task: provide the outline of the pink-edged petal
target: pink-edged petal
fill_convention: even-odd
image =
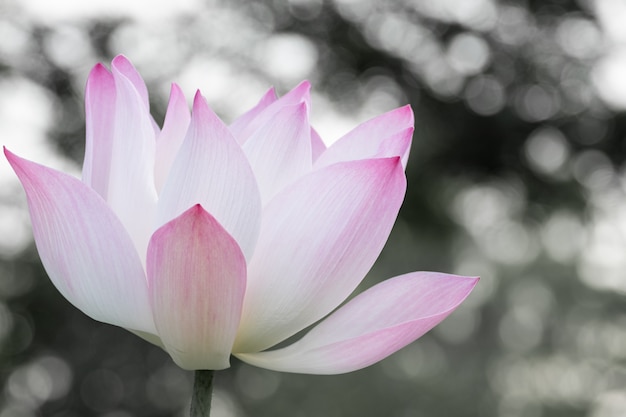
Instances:
[[[293,183],[274,197],[264,209],[260,236],[254,255],[249,264],[248,286],[241,325],[235,347],[237,352],[254,352],[270,347],[325,316],[348,297],[370,269],[383,247],[394,223],[404,196],[406,181],[399,158],[392,158],[354,161],[336,164],[314,172]]]
[[[187,370],[202,369],[218,370],[229,367],[229,358],[239,322],[246,285],[246,266],[245,259],[237,243],[217,221],[199,205],[195,205],[180,216],[166,224],[155,232],[150,242],[148,252],[147,269],[154,319],[163,346],[179,366]]]
[[[190,112],[185,98],[183,92],[177,84],[172,84],[171,88],[169,101],[164,123],[156,144],[155,171],[155,184],[158,191],[161,190],[175,158],[182,144],[189,126],[191,118]]]
[[[113,75],[102,65],[98,64],[93,68],[88,77],[85,94],[86,141],[84,161],[82,175],[85,183],[106,199],[108,192],[111,160],[113,143],[116,92]]]
[[[272,87],[267,91],[256,105],[233,121],[229,127],[231,132],[238,141],[240,137],[243,137],[242,133],[246,130],[249,123],[257,117],[260,113],[277,100],[275,89]]]
[[[280,109],[271,120],[255,132],[243,146],[244,151],[253,170],[260,190],[262,203],[266,203],[272,197],[282,188],[310,171],[312,166],[310,127],[308,119],[308,110],[305,102],[296,105],[286,106]]]
[[[255,117],[249,119],[246,124],[239,129],[237,126],[235,127],[237,131],[236,136],[238,143],[242,145],[253,135],[255,131],[265,125],[285,106],[291,106],[302,103],[306,103],[307,107],[311,108],[310,97],[310,82],[304,81],[279,99],[269,104],[256,114]]]
[[[414,117],[411,107],[407,105],[371,119],[358,126],[335,142],[316,160],[314,167],[316,169],[338,162],[351,160],[400,156],[404,168],[407,164],[414,122]]]
[[[140,255],[145,256],[148,241],[154,226],[157,196],[154,181],[155,135],[151,117],[140,93],[136,87],[137,81],[127,78],[128,74],[135,76],[136,71],[129,71],[127,60],[117,58],[113,62],[112,71],[116,88],[115,121],[113,128],[114,134],[110,171],[109,188],[106,200],[120,219],[131,236]]]
[[[26,192],[36,245],[43,264],[51,280],[64,297],[86,314],[96,320],[147,333],[156,333],[152,318],[145,275],[141,262],[130,238],[121,223],[99,195],[80,181],[68,175],[18,157],[5,149],[5,154],[21,182]]]
[[[204,98],[198,93],[195,98],[190,128],[173,164],[160,196],[157,221],[160,226],[195,204],[200,204],[216,218],[220,223],[236,240],[248,258],[253,252],[260,226],[261,202],[258,187],[252,170],[245,155],[228,129],[209,107]]]
[[[312,157],[312,161],[314,162],[318,159],[320,155],[326,151],[326,146],[320,136],[315,129],[311,128],[311,132],[310,135],[311,139]]]
[[[149,98],[147,86],[139,73],[128,59],[122,55],[117,55],[112,61],[112,68],[124,75],[124,77],[130,81],[138,94],[143,104],[148,111],[149,109]]]
[[[288,347],[272,351],[235,355],[242,360],[259,367],[286,372],[321,374],[334,374],[350,372],[366,367],[383,359],[420,337],[442,321],[466,298],[477,283],[479,278],[450,275],[430,272],[415,272],[384,281],[354,298],[315,327],[301,339]]]

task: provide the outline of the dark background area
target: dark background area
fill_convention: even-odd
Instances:
[[[170,81],[180,82],[189,98],[199,86],[217,112],[228,122],[244,111],[272,84],[282,94],[306,77],[313,82],[313,122],[325,139],[332,139],[370,117],[409,102],[416,113],[416,128],[408,172],[407,196],[390,240],[362,288],[403,272],[428,269],[483,277],[468,301],[434,331],[382,362],[364,370],[337,376],[288,375],[254,368],[233,359],[231,368],[217,374],[213,417],[279,416],[610,417],[626,416],[626,208],[624,158],[626,151],[626,91],[612,76],[620,71],[620,34],[611,24],[620,13],[620,1],[572,1],[404,0],[383,2],[347,0],[241,1],[199,2],[179,12],[149,18],[125,13],[123,7],[115,12],[78,15],[32,9],[15,1],[0,3],[0,143],[28,158],[78,173],[84,150],[83,88],[90,67],[124,52],[146,78],[156,121],[162,122]],[[192,375],[177,368],[165,353],[122,329],[94,322],[66,302],[47,279],[31,240],[23,193],[5,162],[1,162],[0,182],[0,417],[54,416],[152,417],[186,416]]]

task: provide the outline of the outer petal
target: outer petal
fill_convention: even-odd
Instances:
[[[177,84],[172,84],[168,106],[162,130],[159,135],[156,145],[155,170],[155,184],[158,191],[161,190],[175,158],[182,144],[189,126],[191,118],[190,112],[185,98],[183,92]]]
[[[272,119],[253,134],[243,146],[244,150],[256,177],[261,194],[262,202],[265,203],[286,185],[299,178],[310,171],[312,166],[310,127],[308,119],[308,110],[305,103],[291,106],[286,106],[279,110]]]
[[[115,103],[116,95],[114,77],[103,65],[99,64],[94,67],[89,75],[86,87],[85,96],[86,128],[86,141],[85,154],[82,175],[85,183],[106,199],[108,192],[114,130],[115,110]]]
[[[246,130],[251,121],[253,120],[270,105],[277,100],[275,90],[272,86],[264,95],[256,105],[231,123],[229,127],[232,133],[238,141],[243,137],[242,133]]]
[[[255,253],[249,265],[248,286],[241,325],[234,352],[254,352],[270,347],[325,316],[348,297],[370,269],[383,247],[394,223],[404,195],[407,183],[398,157],[385,159],[355,161],[337,164],[312,173],[293,183],[276,196],[264,210],[261,231]]]
[[[254,365],[279,371],[320,374],[335,374],[349,372],[363,368],[381,360],[420,337],[448,316],[469,294],[479,279],[429,272],[414,272],[385,281],[357,296],[315,327],[301,339],[288,347],[274,351],[236,355],[241,359]]]
[[[153,229],[157,198],[154,181],[155,135],[152,125],[152,121],[142,93],[137,90],[137,72],[129,69],[130,63],[121,56],[113,60],[112,71],[116,88],[115,123],[110,172],[109,188],[106,200],[120,219],[131,236],[140,255],[144,257],[150,235]]]
[[[246,284],[246,266],[244,257],[236,242],[213,217],[198,204],[190,209],[155,232],[149,244],[147,267],[154,317],[160,338],[165,348],[179,366],[185,369],[223,369],[229,367],[229,357],[239,322]]]
[[[237,140],[240,144],[244,144],[253,134],[256,130],[267,124],[277,113],[281,108],[305,102],[310,109],[310,82],[304,81],[297,86],[282,97],[266,106],[253,117],[249,118],[246,124],[239,129],[238,125],[230,128],[235,130]]]
[[[413,129],[414,119],[412,109],[407,105],[371,119],[363,123],[342,137],[330,146],[316,161],[314,168],[320,168],[337,162],[361,159],[400,156],[404,167],[406,168]]]
[[[131,240],[120,222],[99,195],[80,181],[68,175],[20,158],[5,149],[5,155],[14,169],[26,191],[36,244],[43,264],[50,278],[62,295],[78,308],[96,320],[139,331],[154,334],[155,330],[151,314],[145,276],[140,259],[134,248]]]
[[[253,172],[243,152],[227,128],[208,106],[205,100],[198,92],[195,98],[191,125],[186,138],[176,158],[159,198],[158,217],[158,224],[162,225],[195,204],[200,204],[215,217],[232,236],[236,239],[246,256],[251,256],[259,231],[261,207],[259,191]]]

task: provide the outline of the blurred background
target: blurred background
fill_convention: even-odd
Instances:
[[[416,129],[408,171],[408,194],[391,238],[363,288],[402,272],[435,270],[483,277],[468,301],[434,331],[384,361],[362,371],[336,376],[291,375],[254,368],[234,360],[230,369],[217,374],[213,417],[344,417],[355,416],[430,417],[617,417],[626,416],[626,4],[623,0],[288,0],[192,0],[160,1],[0,0],[0,144],[25,157],[79,175],[84,149],[83,93],[87,74],[96,61],[107,64],[118,52],[127,55],[143,75],[151,93],[152,114],[162,122],[171,81],[179,83],[189,98],[198,87],[226,122],[245,111],[273,84],[282,95],[304,78],[313,82],[312,122],[328,144],[366,119],[410,102],[416,114]],[[177,368],[165,353],[123,330],[92,321],[63,299],[45,276],[33,244],[23,191],[3,157],[0,163],[0,417],[137,417],[186,416],[192,375]]]

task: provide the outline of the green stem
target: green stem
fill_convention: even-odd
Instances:
[[[210,370],[196,370],[194,376],[194,384],[190,410],[190,417],[209,417],[211,405],[214,371]]]

